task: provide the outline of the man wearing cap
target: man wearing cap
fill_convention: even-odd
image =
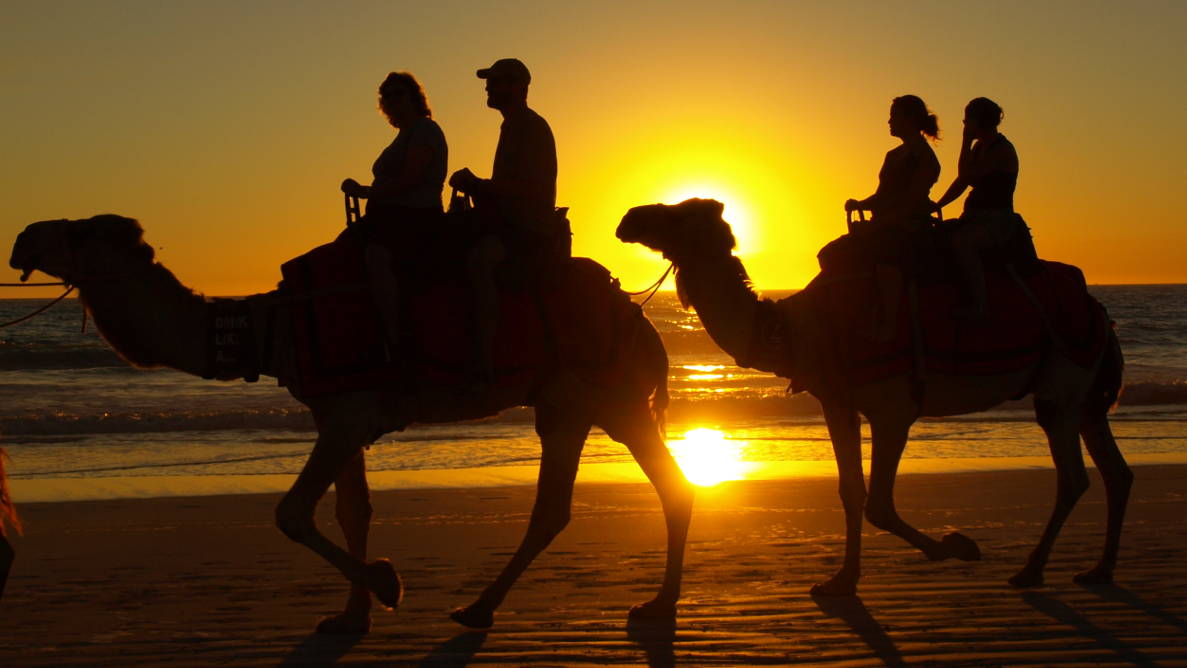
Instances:
[[[480,179],[467,168],[455,172],[450,179],[450,185],[473,198],[478,208],[488,208],[512,225],[533,229],[547,223],[554,214],[557,168],[555,141],[548,123],[538,114],[527,106],[527,93],[531,77],[527,67],[517,58],[498,59],[491,67],[477,70],[477,77],[486,80],[487,105],[499,111],[503,117],[491,179]]]
[[[467,254],[467,270],[471,291],[474,333],[476,347],[477,387],[483,387],[493,380],[493,346],[499,311],[498,293],[495,281],[495,269],[509,258],[518,264],[529,266],[555,214],[557,163],[554,137],[547,122],[527,105],[527,92],[531,77],[527,67],[517,59],[505,57],[487,68],[477,70],[477,76],[486,81],[487,105],[499,111],[503,117],[491,178],[482,180],[465,167],[450,176],[450,186],[472,197],[482,228],[481,236]]]

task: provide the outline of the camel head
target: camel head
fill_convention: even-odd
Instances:
[[[686,257],[723,253],[727,255],[735,248],[736,243],[730,227],[722,218],[723,204],[715,200],[692,198],[675,205],[657,204],[638,206],[630,209],[622,219],[615,234],[623,242],[638,243],[662,253],[664,257],[677,262]]]
[[[17,236],[10,260],[10,266],[22,271],[21,281],[25,280],[35,269],[72,284],[91,280],[112,278],[125,275],[137,268],[151,266],[154,254],[153,249],[142,240],[143,230],[136,220],[112,214],[104,214],[81,220],[52,220],[33,223]]]

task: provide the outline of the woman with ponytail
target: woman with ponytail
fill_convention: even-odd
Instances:
[[[879,173],[879,184],[874,194],[862,200],[850,199],[845,202],[845,211],[869,210],[872,214],[871,222],[854,230],[866,257],[874,267],[876,288],[879,304],[873,316],[872,337],[877,340],[888,340],[893,334],[897,321],[898,305],[903,283],[902,264],[908,261],[910,234],[926,228],[933,207],[929,194],[940,173],[940,164],[927,139],[937,140],[939,133],[937,118],[920,98],[911,94],[894,98],[890,108],[889,132],[902,143],[887,153]]]
[[[887,153],[879,174],[879,184],[874,194],[862,200],[851,199],[845,202],[845,211],[866,210],[872,212],[874,228],[897,227],[909,230],[922,226],[932,209],[929,193],[940,174],[940,164],[927,139],[936,140],[939,134],[937,118],[918,96],[904,95],[894,99],[890,108],[889,133],[900,140],[901,144]]]

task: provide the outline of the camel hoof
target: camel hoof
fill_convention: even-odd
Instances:
[[[962,534],[957,532],[946,534],[942,539],[942,544],[947,548],[949,555],[963,561],[979,561],[981,558],[981,554],[978,544],[973,540]]]
[[[1034,588],[1044,586],[1044,578],[1041,572],[1034,573],[1024,569],[1009,579],[1008,583],[1013,586],[1019,588]]]
[[[316,625],[316,632],[320,634],[333,635],[366,635],[370,630],[372,621],[369,613],[358,614],[342,613],[338,615],[325,617]]]
[[[472,605],[465,608],[459,608],[450,613],[450,618],[457,623],[470,628],[484,630],[493,627],[493,610],[482,608],[476,605]]]
[[[628,618],[638,620],[670,620],[675,618],[677,614],[675,602],[669,603],[653,600],[647,602],[638,604],[633,606],[628,613]]]
[[[400,577],[389,560],[385,559],[380,559],[366,564],[365,569],[366,586],[386,609],[392,610],[398,607],[402,599],[403,593],[403,586]]]
[[[1090,570],[1078,573],[1072,578],[1074,582],[1081,585],[1104,585],[1113,584],[1114,580],[1112,571],[1097,567]]]

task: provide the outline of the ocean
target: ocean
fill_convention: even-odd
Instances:
[[[315,437],[309,413],[270,378],[254,383],[207,381],[170,370],[136,370],[123,363],[92,330],[81,332],[82,314],[78,301],[68,300],[29,322],[0,330],[0,444],[10,453],[9,471],[17,501],[274,491],[286,488],[301,467]],[[708,339],[695,314],[681,309],[672,293],[659,293],[644,309],[662,335],[670,357],[669,444],[695,482],[697,465],[714,473],[707,479],[835,474],[831,448],[817,402],[808,395],[787,396],[786,380],[737,366]],[[1126,388],[1112,421],[1121,449],[1132,462],[1187,462],[1187,285],[1091,286],[1115,321],[1126,359]],[[532,483],[539,451],[530,409],[520,408],[486,420],[416,427],[383,436],[366,454],[375,487],[470,486]],[[1050,466],[1045,440],[1026,402],[1015,402],[982,414],[920,421],[913,430],[901,470],[929,471]],[[579,480],[642,480],[626,449],[595,429],[585,448]],[[45,300],[0,300],[0,323],[30,312]],[[766,292],[777,299],[788,292]]]

